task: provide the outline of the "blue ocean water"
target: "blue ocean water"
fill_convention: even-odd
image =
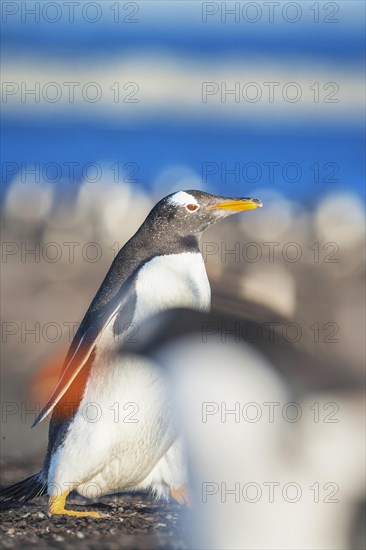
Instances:
[[[283,193],[289,198],[298,199],[309,205],[315,204],[320,196],[344,189],[364,196],[364,167],[363,163],[364,137],[361,129],[345,128],[311,132],[311,128],[302,133],[299,127],[285,133],[257,133],[247,128],[230,127],[212,128],[190,124],[161,124],[157,123],[134,130],[104,128],[98,125],[73,124],[41,126],[16,126],[12,123],[4,123],[3,129],[7,136],[2,145],[3,173],[4,183],[11,181],[13,163],[17,164],[26,163],[29,169],[36,164],[56,163],[63,170],[61,182],[61,173],[52,172],[52,165],[46,178],[60,180],[60,185],[74,187],[82,177],[82,171],[88,163],[102,163],[108,167],[118,163],[121,168],[118,178],[149,189],[153,180],[168,166],[181,165],[188,167],[201,178],[205,188],[212,191],[240,195],[254,188],[269,186]],[[70,163],[75,163],[73,171],[75,178],[71,178]],[[136,168],[130,167],[122,168],[132,162]],[[111,168],[110,175],[114,177],[116,170]],[[9,166],[7,175],[5,163]]]
[[[176,165],[184,166],[198,175],[207,190],[240,196],[253,188],[269,186],[310,206],[326,193],[342,190],[351,191],[364,198],[365,167],[363,157],[365,142],[363,112],[358,120],[334,122],[329,126],[316,120],[291,124],[278,122],[256,126],[255,121],[239,122],[231,119],[216,121],[192,118],[150,116],[145,121],[111,126],[106,120],[74,116],[25,120],[3,108],[1,153],[3,192],[13,177],[12,165],[57,163],[67,173],[67,163],[75,162],[75,181],[59,181],[62,186],[77,186],[82,176],[82,168],[88,163],[120,163],[122,167],[129,163],[135,165],[133,184],[149,189],[156,177],[168,167]],[[208,18],[206,24],[202,24],[202,2],[138,2],[137,25],[113,21],[114,12],[103,3],[103,17],[96,25],[77,17],[71,24],[64,11],[57,22],[29,16],[7,15],[2,34],[3,58],[21,58],[27,54],[41,59],[68,62],[78,59],[88,63],[97,58],[157,51],[185,57],[187,61],[243,58],[254,59],[258,56],[269,61],[305,59],[309,65],[320,62],[359,75],[363,73],[364,51],[363,2],[301,3],[302,17],[297,23],[273,24],[265,16],[255,24],[228,16],[224,23],[219,16]],[[319,23],[314,25],[314,7],[317,3]],[[120,176],[128,181],[128,170]]]

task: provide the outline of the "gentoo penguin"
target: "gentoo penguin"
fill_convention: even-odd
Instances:
[[[58,384],[49,400],[35,421],[34,426],[53,411],[50,423],[48,448],[43,467],[40,472],[1,491],[0,500],[4,505],[25,502],[43,494],[49,494],[47,515],[58,514],[101,517],[97,512],[65,510],[66,497],[73,490],[86,497],[95,498],[105,494],[140,489],[151,489],[158,497],[171,496],[180,503],[187,503],[187,479],[178,425],[174,419],[174,404],[161,369],[149,359],[121,353],[121,342],[135,338],[140,324],[159,311],[181,307],[205,311],[210,309],[211,291],[198,241],[203,232],[220,219],[239,211],[255,209],[263,205],[259,200],[251,198],[226,198],[195,190],[188,190],[170,194],[157,203],[137,232],[119,252],[84,317],[67,354]]]

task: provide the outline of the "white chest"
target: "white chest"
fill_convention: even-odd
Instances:
[[[166,309],[184,307],[206,311],[210,310],[211,300],[211,291],[202,255],[198,253],[183,253],[156,257],[148,262],[141,270],[137,278],[136,287],[136,307],[133,322],[140,322],[153,314]]]

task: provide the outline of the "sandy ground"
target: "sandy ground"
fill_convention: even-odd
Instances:
[[[1,511],[0,529],[3,548],[33,548],[44,549],[53,548],[108,549],[112,550],[132,548],[137,550],[158,549],[178,550],[187,548],[182,531],[181,522],[187,512],[175,503],[158,502],[146,494],[106,496],[97,503],[89,503],[77,496],[68,499],[68,507],[75,509],[97,510],[104,515],[105,519],[63,517],[62,516],[49,518],[45,515],[46,496],[14,509]],[[14,463],[7,462],[2,464],[2,484],[20,480],[36,471],[42,461],[33,461],[25,463]]]

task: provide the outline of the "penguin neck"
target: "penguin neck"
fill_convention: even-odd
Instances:
[[[143,225],[135,235],[143,244],[145,250],[148,255],[154,254],[155,255],[167,255],[185,253],[189,252],[194,253],[200,253],[199,243],[201,234],[195,234],[181,235],[181,234],[169,231],[169,228],[162,228],[161,231],[157,231],[156,228],[152,228],[148,225]]]

